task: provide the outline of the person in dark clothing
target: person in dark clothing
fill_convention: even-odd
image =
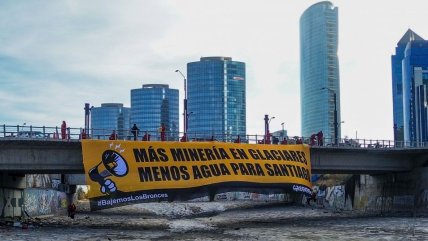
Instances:
[[[272,138],[272,143],[276,145],[279,143],[279,138],[274,136]]]
[[[317,137],[318,143],[319,146],[323,146],[323,132],[321,131],[317,133]]]
[[[133,127],[131,129],[131,133],[133,134],[134,140],[135,141],[137,140],[138,132],[139,134],[139,129],[135,123],[134,123]]]
[[[71,203],[68,207],[68,216],[73,219],[74,219],[74,218],[76,211],[76,207],[74,203]]]
[[[310,205],[310,201],[312,200],[315,204],[317,200],[316,198],[317,194],[315,190],[312,190],[311,196],[307,198],[307,205]]]
[[[184,133],[180,140],[180,142],[187,142],[187,137],[186,133]]]

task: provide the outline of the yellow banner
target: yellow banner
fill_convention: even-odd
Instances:
[[[83,160],[86,176],[86,181],[90,188],[91,209],[98,209],[121,205],[132,202],[167,200],[177,192],[186,191],[193,191],[197,192],[198,188],[220,187],[249,188],[278,188],[297,192],[310,193],[311,168],[309,147],[305,145],[272,145],[240,144],[217,142],[154,142],[120,141],[82,140]]]

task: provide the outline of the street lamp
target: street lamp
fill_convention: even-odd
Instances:
[[[24,127],[26,126],[26,122],[24,122],[21,127],[21,131],[24,131]],[[18,134],[20,130],[19,129],[19,124],[18,126],[17,130],[18,128]]]
[[[265,144],[270,144],[270,136],[269,125],[271,121],[271,120],[275,118],[274,116],[270,118],[269,117],[268,115],[265,115],[265,119],[264,117],[265,123]]]
[[[183,77],[184,81],[184,109],[183,118],[184,116],[183,130],[185,135],[187,134],[188,122],[188,117],[190,114],[188,116],[187,111],[187,82],[186,78],[183,73],[179,70],[178,69],[174,71],[177,72]]]
[[[264,121],[265,119],[265,136],[266,136],[270,133],[269,129],[269,125],[272,119],[276,119],[275,118],[274,116],[270,118],[269,119],[268,115],[265,115]]]
[[[337,107],[337,103],[336,94],[335,90],[332,89],[327,87],[324,87],[320,89],[322,90],[326,89],[333,92],[334,100],[334,142],[336,146],[338,143],[338,124]]]
[[[284,130],[284,124],[286,123],[282,122],[281,124],[282,128],[281,136],[284,137],[284,133],[285,135]]]

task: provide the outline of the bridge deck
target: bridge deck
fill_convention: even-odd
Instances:
[[[64,141],[55,141],[31,139],[32,140],[4,140],[0,141],[0,171],[6,172],[33,173],[41,174],[44,173],[53,173],[57,174],[61,173],[84,173],[83,168],[81,143],[77,141],[72,142]]]
[[[363,148],[341,147],[311,147],[311,153],[312,173],[350,173],[369,174],[391,172],[401,172],[410,171],[417,167],[428,165],[428,148],[414,148],[410,149],[388,148]],[[61,174],[65,173],[74,174],[84,173],[83,167],[81,143],[78,141],[59,141],[41,140],[34,139],[30,140],[0,140],[0,172],[32,173],[52,173]]]

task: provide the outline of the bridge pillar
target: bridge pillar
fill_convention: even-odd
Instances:
[[[25,175],[7,173],[5,172],[0,172],[0,218],[9,217],[19,217],[23,216],[23,191],[26,185]]]
[[[425,168],[418,168],[415,172],[415,177],[419,178],[417,179],[416,180],[416,184],[415,189],[416,187],[415,200],[415,205],[418,211],[422,212],[420,213],[425,213],[425,215],[428,215],[428,167],[423,167]]]
[[[401,173],[394,173],[378,175],[361,175],[356,179],[353,205],[353,209],[380,212],[406,212],[416,214],[428,213],[428,167],[420,167],[411,172]]]

